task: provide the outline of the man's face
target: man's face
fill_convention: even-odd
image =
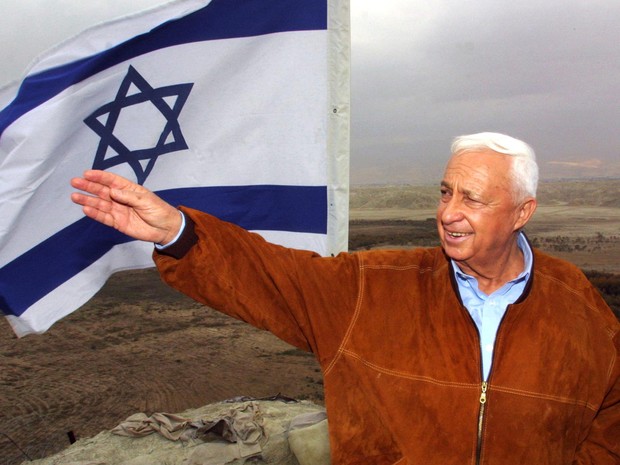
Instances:
[[[530,215],[524,213],[522,205],[517,205],[513,199],[513,182],[510,176],[512,159],[508,156],[489,151],[467,152],[453,156],[447,165],[441,187],[441,198],[437,213],[437,225],[442,246],[449,257],[455,260],[464,271],[479,274],[489,272],[502,264],[509,255],[514,244],[514,232],[523,226]]]

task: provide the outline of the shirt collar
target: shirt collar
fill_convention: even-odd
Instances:
[[[518,276],[508,283],[515,283],[528,279],[531,273],[533,261],[533,255],[532,250],[523,232],[519,232],[517,239],[517,244],[520,250],[522,251],[524,260],[524,269]],[[467,281],[473,281],[477,282],[476,278],[462,271],[458,266],[455,261],[451,259],[451,263],[457,278]]]

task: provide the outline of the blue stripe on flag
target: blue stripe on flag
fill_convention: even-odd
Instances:
[[[157,192],[161,197],[173,205],[181,204],[210,213],[224,220],[229,221],[251,230],[275,230],[327,234],[327,191],[325,186],[264,186],[239,186],[182,188]],[[83,218],[57,233],[0,269],[0,306],[5,314],[19,316],[33,304],[63,283],[74,276],[100,258],[116,245],[133,240],[128,236],[87,218]]]
[[[71,86],[115,65],[156,50],[185,43],[254,36],[289,31],[314,30],[327,30],[327,1],[289,0],[213,0],[209,5],[193,13],[176,20],[169,21],[148,32],[148,39],[144,40],[142,34],[99,54],[30,76],[25,79],[15,100],[0,113],[0,136],[10,124],[25,114]]]

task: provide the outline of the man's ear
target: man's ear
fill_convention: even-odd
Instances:
[[[515,224],[515,230],[519,230],[525,226],[535,212],[537,205],[536,199],[532,197],[527,197],[518,207],[518,215],[517,220]]]

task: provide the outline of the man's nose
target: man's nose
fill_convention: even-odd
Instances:
[[[452,196],[449,200],[441,202],[439,209],[440,209],[440,218],[442,222],[447,224],[460,221],[463,217],[462,201],[456,196]]]

